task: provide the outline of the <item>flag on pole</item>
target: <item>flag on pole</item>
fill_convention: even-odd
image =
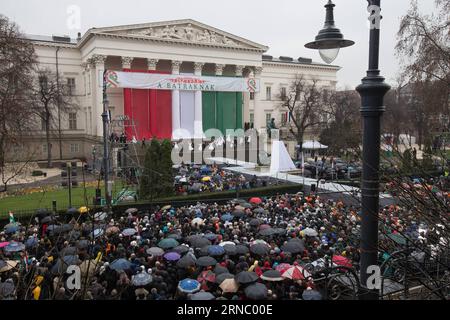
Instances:
[[[302,175],[304,175],[305,161],[304,157],[304,153],[302,151],[302,162],[301,166],[302,170]]]
[[[14,215],[12,211],[10,211],[9,214],[9,223],[15,223],[15,219]]]

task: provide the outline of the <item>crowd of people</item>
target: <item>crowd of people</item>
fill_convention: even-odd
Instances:
[[[177,195],[184,195],[196,193],[230,191],[263,187],[268,185],[268,181],[265,179],[259,178],[255,176],[248,178],[241,174],[238,174],[225,170],[216,164],[200,166],[198,165],[180,165],[177,169],[175,180],[175,191]]]
[[[264,199],[258,198],[231,201],[225,204],[200,204],[176,208],[169,206],[143,212],[132,208],[121,214],[94,213],[72,210],[58,217],[44,211],[38,212],[34,220],[20,224],[12,220],[0,233],[0,299],[32,299],[36,300],[55,299],[64,300],[71,299],[108,300],[113,299],[142,300],[199,299],[203,300],[218,299],[244,300],[249,299],[326,299],[315,279],[315,273],[327,267],[358,268],[360,217],[357,209],[338,201],[324,200],[317,196],[291,195],[285,194]],[[416,239],[426,237],[426,228],[422,225],[415,225],[399,207],[391,206],[382,210],[380,217],[389,226],[391,235],[401,232]],[[72,265],[79,266],[81,287],[70,287],[72,273],[67,270]]]

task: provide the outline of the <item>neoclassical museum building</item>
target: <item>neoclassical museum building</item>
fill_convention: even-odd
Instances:
[[[281,106],[281,96],[297,76],[302,76],[306,79],[317,79],[322,86],[335,88],[338,66],[316,63],[307,58],[273,57],[266,54],[268,47],[193,20],[180,20],[90,29],[75,40],[68,37],[27,35],[27,39],[34,44],[40,69],[49,69],[58,75],[59,81],[68,87],[78,107],[61,116],[61,127],[54,130],[53,157],[58,158],[61,146],[64,159],[91,157],[93,145],[100,143],[103,132],[102,118],[104,70],[108,75],[107,95],[111,125],[110,130],[136,140],[149,139],[153,137],[175,139],[174,132],[181,132],[183,137],[202,137],[208,129],[215,128],[225,133],[226,129],[253,128],[264,130],[272,117],[280,128],[289,120],[289,114]],[[44,133],[39,126],[33,136],[33,144],[38,150],[36,157],[44,160],[47,155]]]

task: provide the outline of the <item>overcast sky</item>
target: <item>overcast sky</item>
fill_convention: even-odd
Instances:
[[[16,22],[25,33],[42,35],[65,34],[76,37],[78,31],[84,33],[88,28],[191,18],[247,39],[269,46],[268,54],[275,56],[309,57],[318,62],[322,61],[317,51],[305,49],[304,44],[313,40],[318,31],[323,27],[326,0],[177,0],[46,0],[0,0],[0,12]],[[367,0],[335,0],[335,22],[347,38],[357,42],[353,47],[343,49],[334,63],[342,67],[338,74],[339,87],[343,88],[347,86],[353,87],[359,84],[366,71],[368,62],[368,47]],[[380,66],[383,75],[392,83],[399,68],[399,63],[394,50],[400,18],[408,11],[410,0],[384,0],[382,4],[382,28]],[[81,16],[80,30],[70,29],[67,24],[69,14],[67,12],[71,5],[76,5],[80,8]],[[426,12],[432,12],[434,0],[420,0],[420,7]]]

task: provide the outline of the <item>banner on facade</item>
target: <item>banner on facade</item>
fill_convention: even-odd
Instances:
[[[143,89],[170,90],[197,91],[241,92],[259,92],[260,88],[259,80],[252,78],[226,77],[214,77],[204,76],[182,75],[161,74],[149,73],[127,72],[114,71],[108,70],[105,74],[105,80],[108,88],[120,88]]]

